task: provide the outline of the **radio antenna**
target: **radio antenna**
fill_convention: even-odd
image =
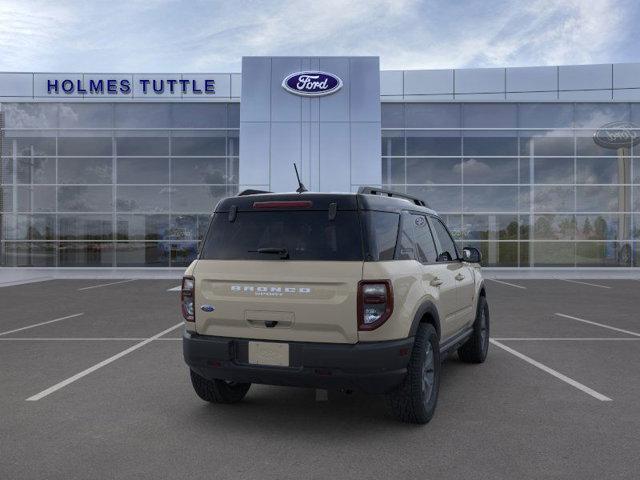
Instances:
[[[308,190],[301,181],[297,167],[296,163],[294,163],[294,167],[297,179],[299,186],[296,190],[297,193],[301,193],[309,191]]]

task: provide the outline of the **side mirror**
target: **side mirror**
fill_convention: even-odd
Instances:
[[[482,257],[480,252],[477,248],[471,247],[464,247],[462,253],[463,261],[470,263],[481,263]]]

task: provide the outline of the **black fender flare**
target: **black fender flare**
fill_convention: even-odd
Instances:
[[[429,314],[433,320],[435,328],[439,338],[441,337],[441,333],[440,320],[437,308],[433,302],[429,300],[427,300],[420,305],[414,316],[410,330],[409,336],[415,336],[419,325],[426,314]]]

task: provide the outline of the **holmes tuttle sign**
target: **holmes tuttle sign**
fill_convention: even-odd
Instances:
[[[318,71],[304,71],[290,74],[282,81],[282,87],[289,92],[298,95],[311,97],[328,95],[336,92],[342,87],[343,83],[339,77],[330,73]]]

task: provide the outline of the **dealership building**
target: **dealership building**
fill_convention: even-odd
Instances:
[[[362,185],[375,185],[420,197],[443,216],[460,243],[480,248],[486,266],[518,268],[640,268],[640,129],[640,63],[476,69],[380,71],[378,57],[243,57],[241,73],[0,73],[0,267],[185,267],[195,256],[217,201],[247,188],[275,191],[294,191],[297,185],[292,163],[297,163],[303,181],[311,191],[356,191]]]

